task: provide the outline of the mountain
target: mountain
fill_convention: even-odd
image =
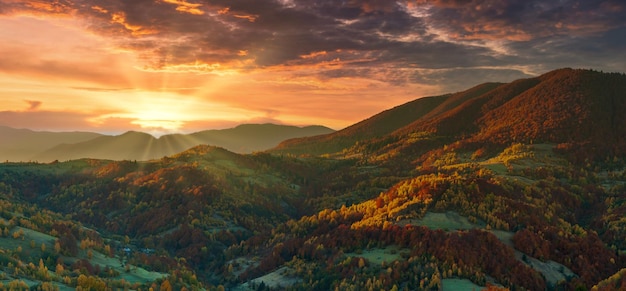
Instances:
[[[335,130],[322,126],[311,126],[301,127],[270,124],[243,124],[231,129],[219,130],[210,130],[198,132],[190,135],[192,137],[204,142],[202,143],[223,147],[231,151],[239,153],[251,153],[257,151],[267,150],[276,146],[282,141],[293,138],[317,136],[331,133]]]
[[[31,155],[27,159],[23,158],[21,160],[29,160],[47,162],[57,160],[65,160],[87,158],[118,160],[147,160],[172,155],[201,144],[206,144],[223,147],[237,153],[248,153],[272,148],[285,139],[324,134],[334,131],[324,126],[309,126],[303,127],[269,124],[245,124],[230,129],[202,131],[190,134],[174,134],[166,135],[156,138],[148,134],[139,132],[129,132],[116,136],[108,136],[98,135],[94,138],[76,142],[55,143],[42,150],[48,144],[45,139],[40,141],[39,151],[30,151]],[[15,158],[6,157],[9,161],[20,160]]]
[[[458,93],[419,99],[381,113],[341,131],[312,138],[290,140],[270,151],[239,154],[219,147],[199,145],[177,154],[147,161],[83,159],[50,163],[0,163],[0,269],[3,273],[0,289],[63,289],[254,290],[626,290],[626,155],[619,146],[626,131],[623,122],[625,75],[582,70],[563,69],[506,84],[486,83]],[[99,140],[119,150],[156,138],[132,131],[111,141]],[[185,142],[178,136],[165,137],[173,147]],[[291,150],[300,156],[283,154]]]
[[[476,140],[486,140],[503,142],[532,140],[557,143],[592,144],[596,146],[609,145],[601,149],[622,153],[626,148],[626,138],[623,133],[626,129],[626,119],[622,113],[626,111],[626,74],[609,74],[585,70],[562,69],[538,77],[539,83],[533,87],[516,96],[505,104],[487,112],[476,122],[481,130],[476,136]]]
[[[305,154],[319,155],[338,152],[343,149],[351,147],[359,141],[363,141],[387,135],[405,126],[427,114],[445,101],[450,98],[451,94],[433,97],[424,97],[384,111],[369,118],[339,131],[323,135],[300,138],[296,138],[284,141],[270,151],[278,153]]]
[[[24,129],[16,129],[4,126],[0,126],[0,161],[28,161],[32,159],[34,153],[38,153],[60,144],[77,143],[89,140],[102,136],[101,134],[86,132],[41,132]]]
[[[161,147],[156,148],[157,139],[149,134],[140,132],[130,131],[118,136],[101,136],[94,139],[79,143],[59,145],[34,156],[34,160],[40,161],[67,160],[85,158],[105,159],[116,160],[145,160],[153,158],[155,154],[158,155],[163,153]]]
[[[300,154],[305,152],[309,154],[331,154],[354,146],[356,142],[385,137],[396,131],[406,131],[412,124],[434,119],[456,109],[466,101],[477,98],[503,85],[499,83],[485,83],[461,92],[439,96],[423,97],[382,112],[351,126],[333,133],[326,135],[286,140],[271,151],[295,154]]]
[[[420,109],[421,113],[405,119],[406,123],[396,127],[390,125],[386,136],[378,134],[364,135],[348,128],[328,135],[310,138],[287,140],[271,151],[298,154],[305,148],[315,148],[315,154],[331,154],[347,150],[358,141],[362,144],[366,141],[382,140],[379,144],[384,145],[383,152],[395,148],[405,148],[407,137],[426,134],[439,137],[442,141],[456,141],[481,145],[504,146],[513,142],[536,143],[546,142],[560,144],[560,148],[578,156],[604,159],[606,155],[617,155],[626,154],[626,118],[619,112],[626,112],[626,99],[623,94],[626,90],[626,75],[618,73],[605,73],[588,70],[572,69],[559,69],[534,78],[522,79],[506,84],[486,83],[459,93],[416,100],[389,110],[392,113]],[[359,124],[365,129],[373,127],[367,119]],[[383,122],[374,122],[378,126],[387,125]]]

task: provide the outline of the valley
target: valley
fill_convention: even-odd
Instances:
[[[38,288],[42,290],[105,290],[109,288],[159,290],[454,290],[458,288],[481,288],[489,290],[621,290],[626,286],[626,118],[608,112],[626,112],[626,75],[585,70],[563,69],[509,83],[486,83],[458,93],[422,98],[390,109],[343,130],[287,140],[268,150],[242,154],[212,145],[195,145],[179,153],[146,160],[81,158],[43,163],[7,162],[0,164],[0,283],[3,288]]]

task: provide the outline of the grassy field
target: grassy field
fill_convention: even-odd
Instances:
[[[484,223],[480,223],[476,224],[471,222],[466,218],[453,211],[448,211],[443,213],[431,212],[426,213],[423,218],[419,219],[406,219],[399,222],[402,225],[409,225],[407,224],[425,226],[432,229],[440,229],[448,231],[465,230],[484,227]]]
[[[485,289],[486,288],[475,284],[469,280],[465,279],[461,279],[453,278],[451,279],[443,279],[442,282],[442,290],[445,291],[460,291],[458,290],[469,291],[476,290],[476,291]]]
[[[259,285],[262,283],[267,286],[271,288],[281,289],[281,287],[287,287],[295,284],[301,281],[299,277],[288,276],[290,269],[291,268],[284,266],[276,270],[263,276],[256,278],[239,286],[234,288],[233,290],[256,290],[255,286]]]
[[[114,258],[109,257],[97,251],[93,251],[93,256],[89,263],[96,265],[100,265],[103,267],[109,266],[108,267],[120,273],[120,276],[115,279],[123,279],[130,283],[140,283],[151,282],[157,279],[167,276],[167,274],[156,272],[149,271],[139,267],[133,266],[130,267],[127,273],[125,267],[121,264],[119,258],[114,257]]]
[[[367,250],[363,250],[362,252],[358,253],[353,252],[344,254],[349,257],[362,257],[370,262],[371,264],[380,265],[384,262],[389,263],[401,259],[401,254],[400,256],[401,250],[396,246],[389,246],[385,248],[375,248]]]

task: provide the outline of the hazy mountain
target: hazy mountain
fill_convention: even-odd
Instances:
[[[0,126],[0,161],[28,161],[32,159],[34,154],[41,152],[57,145],[82,142],[96,138],[103,135],[89,132],[58,132],[34,131],[26,129],[16,129],[4,126]]]
[[[77,143],[58,145],[40,153],[33,155],[32,159],[39,161],[67,160],[85,158],[120,160],[147,160],[172,155],[198,145],[205,144],[221,147],[237,153],[249,153],[268,149],[275,146],[285,139],[323,134],[334,131],[324,126],[311,126],[303,127],[269,124],[245,124],[230,129],[202,131],[190,134],[174,134],[166,135],[156,138],[146,133],[134,132],[128,132],[118,136],[100,136],[94,139]]]
[[[208,130],[190,134],[191,137],[203,141],[202,143],[223,147],[231,151],[238,153],[248,153],[265,150],[276,146],[281,142],[288,139],[300,137],[309,137],[327,134],[334,132],[332,129],[322,126],[311,126],[301,127],[270,124],[244,124],[231,129],[219,130]]]

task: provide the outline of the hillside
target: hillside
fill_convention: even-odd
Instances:
[[[403,127],[420,118],[430,112],[445,101],[450,98],[450,95],[441,95],[443,96],[426,97],[415,100],[384,111],[358,123],[336,132],[324,135],[292,139],[284,141],[271,151],[277,153],[308,154],[317,155],[334,153],[350,147],[356,144],[356,142],[385,136],[398,129]]]
[[[0,163],[0,287],[13,286],[105,289],[112,288],[167,290],[171,289],[246,290],[472,290],[622,290],[626,284],[626,154],[617,146],[626,130],[618,113],[626,96],[620,94],[625,75],[565,69],[505,84],[486,83],[459,93],[422,99],[396,107],[339,132],[314,138],[287,141],[274,151],[239,154],[217,147],[201,145],[171,156],[148,161],[116,161],[87,159],[48,163]],[[353,145],[337,154],[319,157],[303,151],[313,148],[316,138],[328,149],[337,141],[354,141]],[[546,123],[538,128],[517,125],[539,120],[538,113]],[[127,133],[128,143],[145,137],[138,133]],[[567,126],[580,126],[580,132],[564,135]],[[288,152],[290,144],[300,156],[274,153]],[[612,138],[619,142],[600,148],[602,142]],[[392,112],[405,114],[394,119]]]
[[[118,160],[147,160],[160,158],[178,153],[198,145],[206,144],[225,148],[234,152],[243,153],[249,153],[265,150],[273,147],[283,140],[291,138],[318,135],[334,132],[330,129],[322,126],[312,126],[302,127],[268,124],[247,124],[228,129],[203,131],[190,134],[174,134],[166,135],[156,138],[148,134],[139,132],[129,132],[116,136],[102,136],[78,142],[67,142],[60,144],[50,144],[44,140],[40,141],[39,151],[30,151],[30,155],[27,160],[46,162],[57,160],[63,161],[74,159],[88,158]],[[9,161],[19,161],[21,160],[7,156]],[[48,148],[42,149],[47,144]]]
[[[320,144],[330,144],[321,153],[330,154],[347,150],[350,154],[368,152],[380,155],[391,151],[416,150],[406,143],[416,139],[410,137],[427,135],[438,138],[443,142],[456,141],[490,147],[494,146],[499,147],[515,142],[544,142],[555,143],[574,158],[580,161],[586,158],[599,159],[626,154],[626,141],[622,134],[626,128],[626,119],[619,112],[626,111],[626,75],[617,73],[604,73],[587,70],[560,69],[535,78],[517,80],[507,84],[483,84],[463,92],[455,93],[435,106],[413,102],[423,113],[416,116],[413,121],[399,128],[393,128],[392,134],[364,136],[350,131],[340,131],[324,137]],[[285,141],[273,151],[298,154],[303,144],[310,142],[306,139]],[[346,140],[369,140],[353,150],[349,150],[351,144],[342,143]],[[364,123],[366,129],[369,125]]]
[[[481,130],[476,136],[476,140],[504,143],[515,141],[540,141],[571,144],[576,147],[589,145],[597,148],[598,152],[605,151],[612,154],[620,155],[626,153],[626,141],[623,134],[626,129],[626,119],[622,113],[626,111],[626,74],[611,74],[582,70],[563,69],[549,73],[539,77],[540,82],[532,88],[520,94],[501,106],[484,114],[477,122]]]

